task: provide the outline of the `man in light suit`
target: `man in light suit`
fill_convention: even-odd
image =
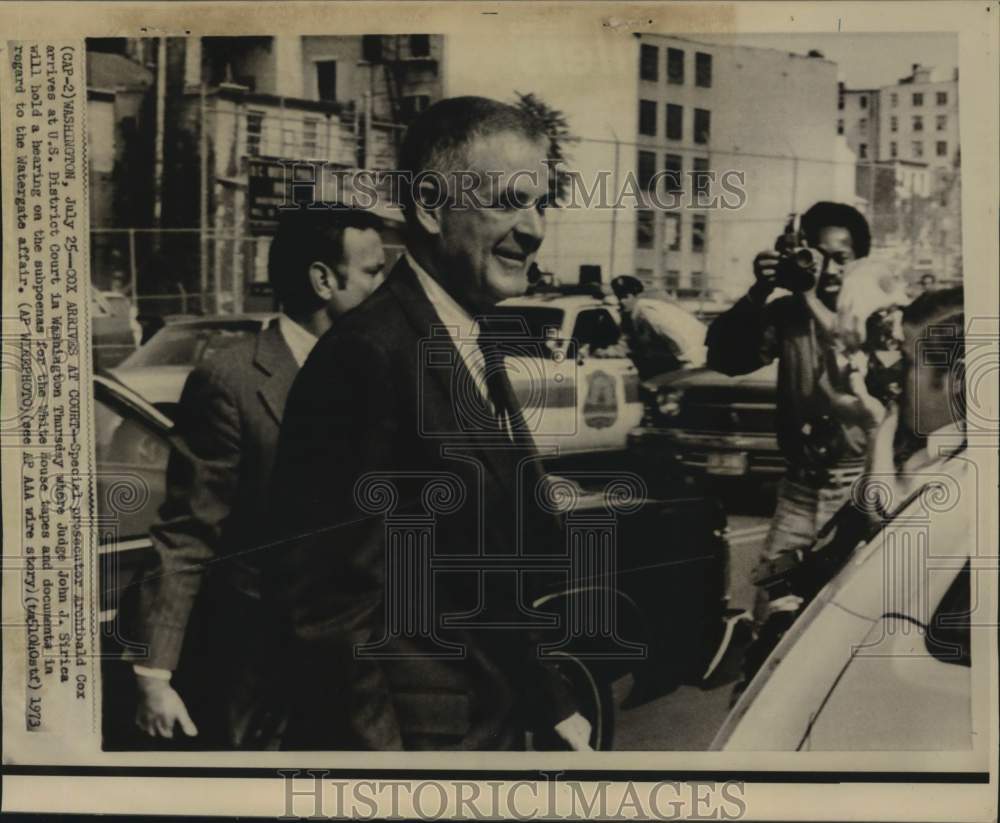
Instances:
[[[140,639],[149,646],[148,658],[134,660],[138,696],[136,724],[151,737],[172,738],[177,727],[200,748],[260,747],[270,744],[261,719],[265,697],[264,678],[277,632],[260,605],[259,545],[275,448],[289,387],[318,338],[380,284],[385,261],[378,218],[369,213],[336,208],[323,210],[296,210],[283,213],[269,255],[269,277],[284,313],[252,339],[235,345],[195,369],[187,379],[179,407],[178,431],[189,453],[174,452],[168,467],[168,494],[153,532],[158,564],[142,580],[138,611]]]
[[[409,127],[399,161],[409,180],[401,193],[407,228],[407,251],[383,286],[320,341],[292,387],[281,432],[273,484],[281,546],[273,550],[275,595],[287,621],[289,658],[295,665],[286,677],[292,710],[284,742],[287,748],[370,750],[487,750],[524,748],[526,730],[555,731],[570,748],[588,749],[590,729],[565,688],[540,659],[529,595],[516,567],[519,550],[557,554],[563,545],[555,522],[537,506],[538,458],[498,353],[496,333],[479,322],[502,298],[525,293],[528,273],[544,235],[548,182],[545,132],[539,124],[510,105],[467,96],[437,102]],[[461,203],[455,182],[459,172],[471,172],[479,185]],[[434,571],[427,564],[456,556],[450,569]],[[400,540],[389,539],[390,529],[416,529]],[[497,573],[482,574],[473,566],[493,562]],[[428,542],[413,541],[424,523]]]

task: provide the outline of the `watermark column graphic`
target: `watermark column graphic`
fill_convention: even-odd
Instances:
[[[598,659],[641,659],[647,656],[646,645],[625,640],[620,634],[619,617],[620,594],[617,589],[620,517],[637,513],[646,502],[647,488],[642,478],[632,473],[604,473],[579,471],[556,476],[543,476],[534,487],[534,498],[541,510],[563,518],[568,584],[565,591],[555,594],[567,604],[561,638],[557,642],[544,644],[538,649],[540,656],[562,651],[572,651],[576,657]]]
[[[377,641],[355,645],[354,654],[360,658],[459,658],[465,656],[465,648],[460,644],[446,641],[439,636],[433,561],[438,517],[456,512],[466,500],[467,492],[462,479],[453,473],[386,472],[365,474],[355,485],[355,503],[362,512],[383,519],[385,560],[383,610],[385,635]],[[401,509],[399,485],[402,481],[407,486],[420,485],[419,510],[408,500]],[[402,650],[396,645],[401,640],[422,640],[421,651]]]

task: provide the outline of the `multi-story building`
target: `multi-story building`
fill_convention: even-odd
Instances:
[[[141,274],[138,291],[151,300],[167,300],[173,310],[240,310],[249,284],[265,280],[267,255],[279,205],[287,200],[287,167],[304,180],[318,179],[328,185],[314,196],[341,200],[350,194],[331,186],[330,169],[394,169],[397,147],[407,122],[441,95],[442,35],[384,35],[220,37],[93,41],[91,51],[100,50],[107,59],[129,60],[154,76],[133,111],[117,120],[110,133],[120,146],[114,153],[114,188],[104,199],[120,204],[139,201],[140,208],[125,209],[113,222],[132,231],[95,232],[95,247],[115,246],[106,254],[134,261]],[[401,246],[391,227],[387,234],[391,252]],[[186,295],[178,308],[170,295]]]
[[[880,92],[877,88],[848,90],[841,81],[838,87],[837,135],[844,137],[860,163],[879,158],[880,117]]]
[[[948,72],[914,64],[910,75],[900,79],[899,83],[880,90],[883,98],[881,132],[877,159],[896,159],[926,163],[930,169],[953,169],[959,150],[958,117],[958,80],[957,69]]]
[[[677,37],[641,35],[638,58],[639,131],[636,163],[640,181],[648,166],[679,173],[685,194],[699,186],[698,172],[737,172],[742,176],[746,199],[740,209],[700,208],[685,196],[683,208],[667,211],[640,209],[636,217],[635,270],[642,278],[683,296],[735,296],[748,285],[751,259],[760,248],[771,244],[790,213],[799,213],[817,200],[835,198],[837,143],[821,125],[834,111],[837,67],[817,53],[807,56],[745,46],[715,45]],[[700,182],[718,192],[719,186]]]
[[[958,79],[957,70],[942,70],[913,63],[910,74],[891,86],[867,89],[847,89],[840,85],[836,132],[843,135],[857,156],[857,193],[868,201],[875,248],[890,258],[895,257],[908,277],[914,280],[924,273],[933,271],[942,283],[956,278],[961,267]]]

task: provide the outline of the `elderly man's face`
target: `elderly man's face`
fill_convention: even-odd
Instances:
[[[455,298],[474,311],[486,311],[502,299],[524,293],[528,285],[528,271],[544,238],[545,228],[544,210],[548,191],[548,170],[545,164],[546,144],[514,133],[499,133],[474,140],[468,150],[469,170],[479,173],[482,183],[475,193],[440,211],[439,266]]]

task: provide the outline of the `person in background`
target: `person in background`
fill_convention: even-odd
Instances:
[[[920,277],[919,284],[921,293],[926,293],[934,291],[937,289],[936,276],[932,273],[929,272],[924,274]]]
[[[877,357],[870,357],[850,371],[850,392],[869,418],[872,434],[864,471],[853,486],[850,497],[820,531],[816,542],[800,551],[795,563],[777,561],[762,584],[785,600],[785,608],[771,612],[745,657],[744,673],[751,678],[803,608],[837,574],[858,547],[869,542],[922,488],[946,475],[954,479],[964,494],[968,461],[952,459],[966,446],[963,289],[954,288],[921,295],[903,309],[899,341],[900,361],[889,367],[898,375],[899,393],[893,396],[876,396],[887,381],[871,373],[885,368]]]
[[[644,290],[643,283],[636,277],[629,275],[620,275],[611,280],[611,288],[619,303],[621,315],[621,337],[616,343],[589,351],[590,356],[599,358],[620,357],[629,357],[635,365],[641,380],[679,368],[681,361],[678,350],[668,334],[659,328],[655,316],[644,310],[640,297]]]
[[[152,533],[158,563],[142,578],[138,607],[139,639],[148,645],[148,656],[133,661],[138,698],[135,723],[152,738],[196,737],[197,748],[261,748],[273,745],[278,721],[264,716],[268,662],[277,631],[260,605],[260,573],[258,547],[267,504],[270,475],[286,398],[296,375],[320,337],[381,284],[385,259],[380,236],[381,220],[368,212],[338,209],[284,211],[269,253],[268,274],[282,314],[254,338],[226,349],[223,354],[198,366],[188,377],[180,400],[177,427],[187,451],[174,450],[167,469],[167,497]]]
[[[839,419],[829,393],[820,385],[829,349],[835,344],[837,303],[845,273],[851,263],[868,255],[872,239],[867,221],[856,209],[844,204],[820,201],[802,215],[798,233],[789,231],[777,241],[773,250],[759,252],[753,263],[754,282],[745,296],[712,322],[707,335],[707,366],[728,375],[748,374],[778,359],[776,424],[779,444],[789,468],[779,484],[775,512],[757,571],[784,554],[792,554],[813,542],[820,527],[838,510],[850,494],[851,486],[863,469],[868,437],[863,426]],[[770,609],[796,608],[794,601],[770,603],[765,589],[758,589],[755,616],[760,626]],[[780,286],[792,292],[771,300],[771,294]]]

